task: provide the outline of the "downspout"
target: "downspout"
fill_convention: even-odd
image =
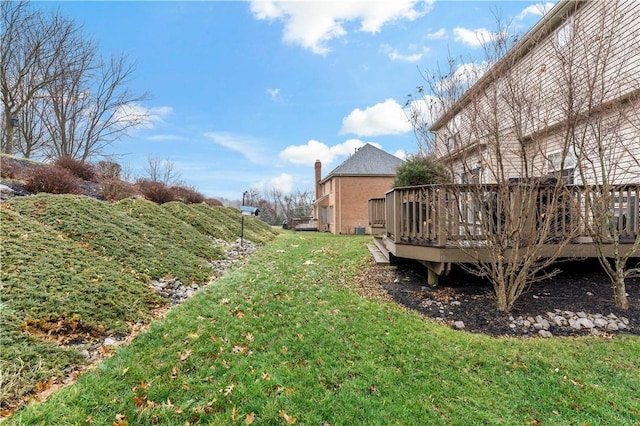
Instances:
[[[340,227],[338,228],[339,232],[339,234],[342,234],[342,177],[339,177],[339,188],[340,192],[339,197],[339,213]]]

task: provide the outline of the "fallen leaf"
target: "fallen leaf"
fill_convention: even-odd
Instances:
[[[147,400],[146,396],[135,396],[133,400],[134,404],[135,405],[139,407],[145,406],[147,401]]]
[[[244,421],[246,425],[249,425],[253,423],[255,419],[255,414],[256,413],[252,412],[248,414],[247,415]]]
[[[291,416],[283,410],[282,409],[279,413],[284,420],[289,424],[293,424],[295,423],[297,419]]]
[[[126,367],[121,373],[122,377],[123,376],[128,372],[130,367]]]
[[[230,385],[225,388],[223,393],[224,393],[225,396],[228,396],[233,393],[234,387],[234,385]]]
[[[118,413],[118,414],[115,415],[115,421],[111,424],[114,426],[128,426],[128,421],[126,420],[126,416],[123,414]]]
[[[249,352],[248,348],[244,346],[235,345],[232,349],[232,354],[244,354],[248,352]]]
[[[188,350],[186,351],[180,355],[180,362],[184,362],[192,353],[194,351],[190,350]]]

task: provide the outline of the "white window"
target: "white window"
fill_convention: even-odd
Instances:
[[[446,147],[448,152],[450,152],[456,150],[461,147],[460,146],[460,139],[458,133],[451,135],[450,134],[447,138]]]
[[[562,48],[570,44],[573,38],[574,32],[574,20],[572,15],[556,30],[554,39],[555,43],[558,48]]]
[[[547,171],[549,174],[553,174],[566,183],[570,184],[574,184],[574,171],[577,164],[577,159],[573,153],[569,152],[563,155],[563,151],[560,150],[554,151],[547,154]]]

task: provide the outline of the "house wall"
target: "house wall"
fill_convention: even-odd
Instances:
[[[618,181],[636,179],[639,171],[640,152],[637,97],[640,93],[640,2],[628,0],[617,3],[594,1],[568,3],[567,27],[550,20],[547,27],[529,35],[537,44],[526,53],[506,55],[501,66],[488,71],[488,78],[472,88],[465,98],[465,106],[435,131],[436,154],[460,176],[480,163],[484,165],[483,182],[492,183],[516,176],[545,174],[549,172],[549,154],[564,148],[589,155],[580,165],[593,168],[584,174],[586,184],[592,182],[595,176],[593,169],[600,164],[592,155],[595,141],[604,141],[613,167],[624,168],[626,172],[617,174]],[[498,156],[503,167],[497,168]],[[617,102],[630,98],[628,102]]]
[[[323,195],[329,195],[322,204],[326,206],[328,214],[327,223],[321,223],[321,214],[319,218],[319,230],[325,230],[324,225],[327,225],[326,230],[335,234],[355,234],[355,227],[364,227],[366,233],[370,234],[371,230],[369,226],[368,209],[368,200],[372,198],[381,198],[388,190],[392,188],[395,177],[391,176],[335,176],[322,184]]]

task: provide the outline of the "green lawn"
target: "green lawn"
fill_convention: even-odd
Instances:
[[[285,232],[259,251],[247,264],[237,268],[171,312],[138,338],[70,386],[52,395],[46,403],[29,405],[2,424],[187,425],[229,425],[233,424],[370,425],[632,425],[640,423],[640,341],[639,337],[524,339],[495,338],[448,329],[388,301],[364,298],[357,290],[354,277],[371,262],[365,244],[371,238]]]

